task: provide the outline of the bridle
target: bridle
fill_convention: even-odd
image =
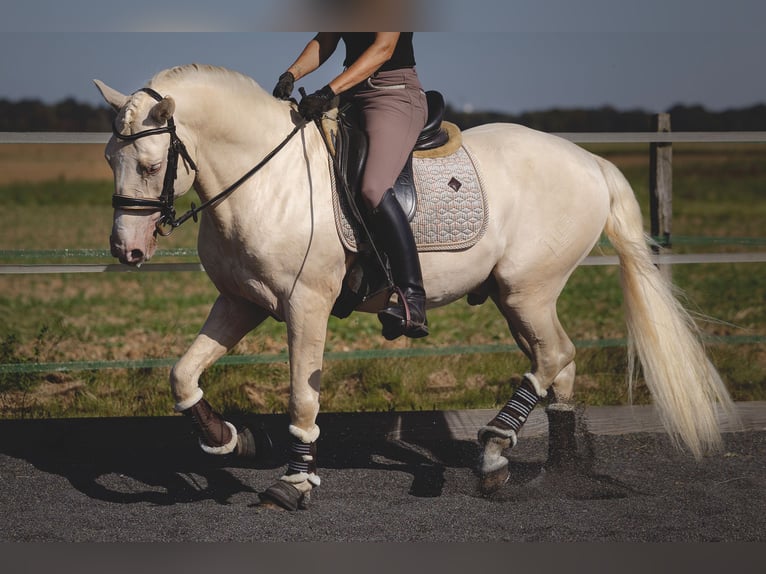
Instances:
[[[177,135],[174,119],[171,115],[164,127],[150,129],[128,135],[120,133],[114,121],[112,127],[113,135],[121,141],[134,141],[140,138],[168,133],[170,137],[167,159],[167,166],[159,199],[133,197],[115,193],[112,197],[112,206],[116,209],[159,211],[161,216],[155,225],[157,233],[162,236],[168,236],[178,227],[190,218],[196,222],[201,211],[226,197],[258,171],[282,149],[308,122],[304,119],[300,119],[290,134],[286,137],[254,167],[230,186],[198,207],[192,202],[190,210],[177,218],[174,206],[175,186],[179,155],[184,159],[191,169],[197,173],[198,169],[183,143]],[[149,95],[157,101],[162,101],[163,97],[153,89],[145,87],[138,90]]]
[[[198,171],[197,166],[190,156],[185,146],[176,133],[176,126],[172,116],[168,119],[165,127],[151,129],[128,135],[120,133],[115,122],[113,122],[112,129],[114,136],[118,139],[124,141],[134,141],[140,138],[168,133],[170,137],[167,159],[167,165],[161,193],[159,199],[132,197],[115,193],[112,197],[112,204],[113,208],[140,210],[159,211],[161,215],[156,224],[157,231],[160,235],[167,236],[180,224],[176,218],[176,212],[174,206],[175,191],[174,186],[177,175],[178,159],[180,154],[192,170]],[[157,101],[162,101],[163,97],[152,88],[142,88],[141,91],[148,94]],[[165,231],[164,226],[169,226],[169,230]]]

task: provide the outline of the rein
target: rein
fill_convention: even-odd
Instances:
[[[177,177],[178,159],[180,154],[194,171],[198,173],[198,168],[190,156],[185,146],[176,133],[175,121],[171,115],[165,127],[151,129],[128,135],[121,134],[113,121],[112,132],[117,139],[125,141],[134,141],[140,138],[168,133],[170,137],[167,160],[167,166],[163,182],[163,189],[158,199],[151,199],[132,197],[119,194],[112,194],[112,208],[160,211],[161,215],[156,224],[156,232],[162,236],[168,236],[178,227],[191,218],[197,223],[199,213],[228,196],[269,162],[308,122],[302,118],[292,131],[256,165],[231,185],[198,207],[193,203],[188,211],[177,218],[174,206],[175,191],[174,184]],[[164,98],[150,87],[140,89],[159,102]]]

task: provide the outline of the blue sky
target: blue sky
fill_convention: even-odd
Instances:
[[[762,32],[766,16],[764,0],[514,0],[408,0],[409,11],[397,22],[416,31],[415,43],[418,72],[426,89],[439,89],[454,107],[515,113],[553,108],[613,106],[619,109],[639,108],[656,113],[677,104],[700,104],[714,111],[766,102],[766,34]],[[222,65],[246,73],[268,90],[313,34],[306,29],[327,29],[337,14],[324,10],[327,4],[338,5],[345,0],[236,0],[213,2],[131,0],[117,4],[88,0],[5,0],[0,28],[0,99],[36,98],[50,103],[69,97],[92,104],[100,101],[90,79],[97,78],[124,92],[132,92],[162,68],[192,62]],[[321,70],[301,82],[309,92],[320,87],[341,69],[342,48]]]

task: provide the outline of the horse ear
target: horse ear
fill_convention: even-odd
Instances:
[[[128,101],[129,97],[108,86],[99,80],[95,79],[93,81],[104,99],[115,111],[119,111]]]
[[[161,101],[154,105],[150,113],[150,117],[160,124],[164,124],[172,117],[175,110],[175,101],[170,97],[166,96]]]

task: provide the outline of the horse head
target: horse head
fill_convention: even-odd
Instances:
[[[111,252],[121,263],[138,266],[152,257],[157,247],[157,234],[162,232],[162,226],[171,224],[174,216],[173,199],[187,191],[194,182],[196,167],[177,135],[173,115],[176,107],[174,99],[168,96],[163,97],[147,87],[128,97],[95,79],[95,83],[105,100],[117,113],[113,126],[113,135],[105,148],[105,157],[114,174],[114,215],[110,243]],[[177,163],[179,151],[185,161]]]

